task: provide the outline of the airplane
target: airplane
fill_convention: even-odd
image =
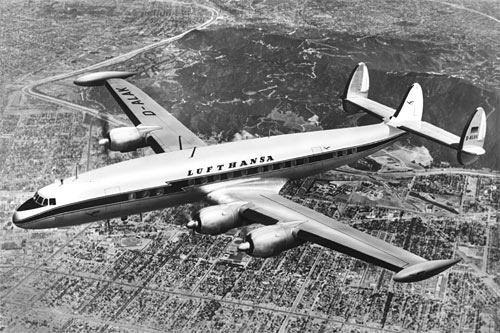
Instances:
[[[367,66],[360,62],[353,71],[342,96],[344,110],[348,112],[366,111],[380,119],[380,123],[364,126],[273,136],[209,146],[145,93],[126,80],[136,73],[111,71],[87,74],[75,80],[75,84],[82,86],[105,86],[135,126],[112,129],[99,143],[115,151],[128,152],[150,146],[156,154],[121,162],[62,179],[37,191],[34,196],[18,207],[13,216],[13,223],[18,227],[28,229],[55,228],[132,215],[205,199],[211,205],[194,213],[186,226],[202,234],[219,235],[232,229],[252,224],[264,225],[250,231],[237,248],[251,256],[266,258],[273,256],[309,241],[387,269],[394,272],[393,280],[397,282],[416,282],[436,275],[458,263],[460,259],[427,260],[278,195],[287,181],[320,173],[355,161],[388,146],[410,133],[432,140],[456,150],[460,164],[470,164],[486,152],[483,148],[486,132],[486,119],[484,110],[480,107],[471,116],[460,137],[422,120],[423,106],[423,91],[418,83],[412,85],[396,110],[368,98],[369,76]]]

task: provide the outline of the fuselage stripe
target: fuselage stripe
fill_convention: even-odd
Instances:
[[[124,193],[115,194],[75,203],[60,207],[54,209],[28,218],[18,224],[26,223],[55,215],[78,211],[94,207],[105,206],[134,200],[171,195],[184,192],[186,188],[189,188],[221,181],[236,179],[242,177],[252,176],[256,174],[263,174],[279,170],[311,164],[366,151],[386,144],[396,140],[406,133],[370,144],[317,154],[313,154],[293,159],[262,165],[256,167],[244,168],[233,171],[178,180],[170,182],[165,186],[150,188]]]

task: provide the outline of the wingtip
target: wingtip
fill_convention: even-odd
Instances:
[[[453,266],[462,260],[460,257],[455,259],[450,259],[436,260],[426,261],[412,265],[403,269],[394,275],[393,280],[396,282],[416,282],[427,279],[440,273]]]
[[[99,86],[104,84],[106,80],[115,78],[119,78],[124,79],[132,76],[137,74],[137,72],[119,71],[106,71],[102,72],[97,72],[84,75],[74,80],[74,84],[81,86]]]

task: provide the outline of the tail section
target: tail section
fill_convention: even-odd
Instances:
[[[399,107],[395,110],[389,107],[368,98],[369,86],[369,80],[368,69],[364,63],[359,63],[355,68],[352,73],[343,95],[343,107],[346,112],[356,112],[359,110],[363,110],[381,119],[389,126],[403,130],[431,140],[457,150],[457,159],[460,164],[465,165],[472,163],[477,160],[479,156],[486,152],[483,148],[486,132],[486,118],[484,110],[479,107],[469,120],[463,132],[461,137],[422,120],[423,108],[423,95],[421,86],[417,83],[413,84],[408,91]]]
[[[482,107],[478,107],[473,115],[472,115],[463,131],[459,144],[457,158],[459,162],[464,165],[470,164],[477,160],[479,156],[485,153],[483,147],[486,134],[486,117],[485,112]]]

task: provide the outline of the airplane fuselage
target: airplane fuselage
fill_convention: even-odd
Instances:
[[[20,206],[13,216],[14,223],[19,227],[33,229],[68,226],[117,217],[122,217],[190,202],[201,200],[211,191],[239,182],[267,182],[300,178],[315,174],[350,163],[389,145],[406,133],[381,123],[374,125],[276,136],[228,143],[154,155],[118,163],[84,173],[74,177],[60,180],[39,190],[34,197]]]

